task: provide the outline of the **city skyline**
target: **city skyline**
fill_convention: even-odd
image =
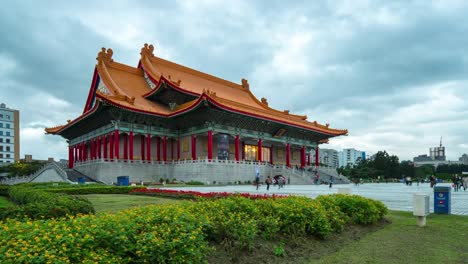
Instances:
[[[428,153],[429,148],[437,146],[442,134],[448,160],[455,160],[468,151],[468,144],[465,139],[468,131],[466,92],[468,88],[468,42],[467,3],[455,1],[423,3],[357,1],[350,4],[343,2],[288,3],[274,2],[265,5],[248,2],[223,3],[210,1],[193,2],[142,2],[120,1],[110,6],[104,2],[57,3],[47,2],[39,4],[6,2],[0,12],[0,30],[5,37],[0,46],[0,88],[2,92],[2,102],[21,112],[21,157],[30,153],[37,159],[67,158],[67,144],[64,139],[44,134],[44,128],[62,124],[82,113],[96,56],[101,47],[113,48],[117,60],[133,66],[138,65],[138,55],[133,52],[145,43],[154,43],[156,55],[238,83],[243,77],[249,80],[251,90],[258,98],[266,97],[271,107],[307,115],[309,120],[321,123],[330,122],[331,127],[349,130],[349,136],[336,138],[320,147],[338,149],[353,148],[371,153],[383,150],[404,160],[410,160],[417,155]]]

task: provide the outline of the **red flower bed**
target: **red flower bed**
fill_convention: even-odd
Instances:
[[[272,194],[273,195],[265,194],[260,194],[240,193],[218,192],[212,192],[204,193],[195,191],[175,190],[164,189],[154,188],[137,188],[139,189],[134,189],[129,192],[131,194],[147,195],[156,196],[161,196],[179,198],[191,199],[199,197],[208,198],[224,198],[234,196],[240,196],[252,199],[260,199],[281,198],[288,197],[284,195],[280,195]]]

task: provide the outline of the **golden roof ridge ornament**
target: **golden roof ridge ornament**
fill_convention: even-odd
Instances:
[[[261,101],[264,105],[268,106],[268,102],[266,98],[264,96],[263,98],[262,96]]]
[[[149,44],[145,43],[143,48],[141,49],[141,53],[140,53],[142,56],[145,55],[149,57],[154,57],[154,46],[151,44],[147,45]]]
[[[113,57],[113,50],[109,48],[108,48],[106,52],[106,48],[102,47],[100,52],[98,54],[96,60],[98,61],[98,65],[99,64],[105,63],[103,64],[108,64],[111,62],[113,62],[112,55]]]
[[[243,78],[242,80],[241,78],[241,82],[242,86],[245,90],[249,90],[250,89],[249,86],[248,80]]]

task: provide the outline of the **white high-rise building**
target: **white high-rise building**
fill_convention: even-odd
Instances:
[[[19,111],[17,110],[7,108],[5,104],[1,102],[0,107],[0,165],[4,165],[18,161],[20,157],[19,124]]]
[[[356,164],[358,159],[362,160],[366,159],[366,155],[365,151],[360,151],[353,148],[348,148],[350,149],[343,149],[343,151],[338,152],[339,167],[341,167],[345,166],[349,164],[353,166]]]
[[[334,168],[338,168],[339,163],[338,158],[338,151],[337,151],[333,149],[325,149],[319,148],[319,163]],[[315,162],[315,151],[311,151],[311,160]]]

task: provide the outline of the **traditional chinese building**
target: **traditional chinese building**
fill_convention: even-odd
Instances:
[[[304,168],[311,165],[309,152],[318,149],[318,145],[333,137],[347,134],[347,130],[333,129],[326,125],[308,121],[306,116],[292,114],[287,110],[281,111],[269,107],[267,99],[258,100],[250,90],[248,81],[244,79],[238,84],[156,57],[153,53],[154,46],[145,44],[141,51],[141,57],[137,68],[113,61],[111,49],[102,49],[99,53],[88,97],[82,114],[64,125],[46,129],[46,133],[63,136],[69,142],[69,169],[74,169],[96,180],[108,183],[115,182],[117,176],[128,175],[131,181],[144,181],[155,182],[162,178],[190,181],[230,182],[252,180],[256,169],[263,177],[274,174],[287,174],[297,183],[305,181],[294,177],[294,168]]]

